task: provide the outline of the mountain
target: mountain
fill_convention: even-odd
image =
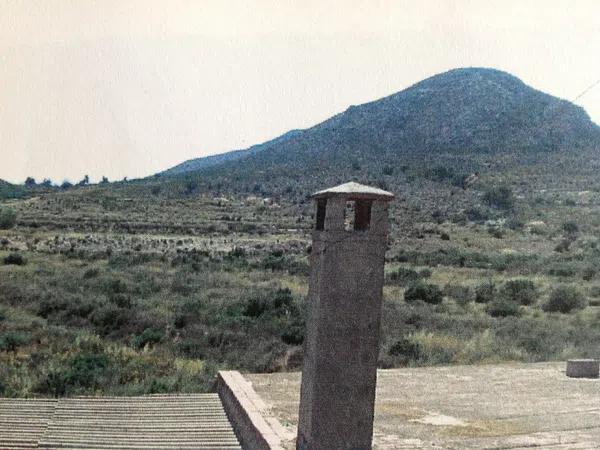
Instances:
[[[164,175],[175,175],[198,170],[215,166],[228,162],[238,160],[252,155],[269,148],[275,145],[280,144],[291,138],[301,134],[303,130],[292,130],[276,138],[261,144],[258,144],[243,150],[235,150],[221,154],[197,158],[185,161],[163,172]]]
[[[306,192],[313,188],[352,180],[367,183],[390,183],[400,186],[413,179],[446,179],[459,186],[461,177],[493,165],[497,173],[501,166],[509,170],[531,164],[541,164],[543,175],[550,177],[553,172],[545,169],[549,163],[562,164],[565,157],[575,161],[575,172],[585,165],[585,151],[595,158],[600,148],[600,127],[592,122],[583,108],[530,87],[514,76],[498,70],[483,68],[462,68],[435,75],[393,95],[365,104],[354,106],[309,129],[293,131],[273,140],[246,150],[190,161],[165,172],[183,177],[170,183],[185,183],[186,189],[174,189],[186,193],[204,190],[260,192],[265,195],[282,194],[297,186],[296,192]]]

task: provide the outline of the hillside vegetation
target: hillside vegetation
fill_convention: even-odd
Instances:
[[[597,130],[581,109],[528,88],[515,78],[497,71],[470,68],[439,75],[383,100],[353,108],[317,126],[247,156],[196,171],[115,184],[85,185],[62,189],[17,187],[25,196],[0,200],[0,395],[8,396],[184,392],[209,390],[219,367],[253,372],[298,370],[301,364],[311,231],[315,219],[310,193],[344,181],[355,180],[391,189],[397,196],[390,206],[391,229],[386,257],[380,367],[558,360],[575,357],[596,357],[600,343],[600,193]],[[518,116],[518,106],[531,105],[532,111]],[[567,110],[563,115],[547,113],[556,106]],[[448,126],[445,139],[439,132]],[[551,127],[557,134],[544,134]]]

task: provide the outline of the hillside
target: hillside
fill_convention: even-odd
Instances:
[[[350,177],[358,166],[363,176],[368,173],[372,179],[388,165],[387,172],[412,162],[418,165],[434,161],[447,167],[458,167],[469,171],[482,169],[487,159],[500,155],[512,155],[508,165],[518,165],[525,159],[539,160],[544,155],[570,155],[582,150],[600,149],[600,127],[593,123],[581,107],[531,88],[512,75],[497,70],[481,68],[462,68],[435,75],[391,96],[351,108],[307,130],[287,134],[261,145],[239,152],[194,160],[168,170],[165,174],[180,173],[191,168],[202,171],[201,183],[218,180],[277,184],[274,180],[282,177],[322,182],[325,175],[329,184]]]
[[[175,175],[198,170],[215,166],[228,162],[242,159],[255,154],[266,149],[270,148],[302,133],[302,130],[291,130],[283,135],[264,143],[255,145],[243,150],[234,150],[226,153],[193,159],[185,161],[161,173],[167,175]]]
[[[302,360],[311,235],[315,215],[310,193],[350,180],[386,188],[396,195],[390,206],[390,232],[386,257],[379,368],[518,361],[529,362],[594,357],[600,345],[600,160],[598,130],[582,109],[534,90],[507,74],[472,68],[439,75],[385,99],[352,108],[319,125],[253,149],[252,154],[198,170],[137,180],[62,188],[24,188],[27,198],[0,201],[0,209],[12,217],[0,229],[0,396],[129,395],[210,390],[217,368],[267,372],[298,370]],[[466,189],[463,181],[476,170],[480,173]]]

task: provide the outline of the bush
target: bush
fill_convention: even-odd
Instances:
[[[488,304],[486,310],[489,315],[493,317],[500,317],[517,316],[521,315],[521,309],[519,305],[515,302],[504,299],[497,299]]]
[[[409,287],[405,292],[404,296],[404,300],[408,303],[420,300],[427,303],[434,304],[438,304],[442,302],[443,296],[441,291],[438,286],[431,284],[417,282]]]
[[[472,222],[482,222],[491,219],[491,215],[489,211],[483,210],[476,208],[472,207],[465,210],[464,213],[466,219]]]
[[[0,229],[9,229],[14,227],[16,223],[17,215],[15,211],[11,208],[6,207],[0,209]]]
[[[58,369],[51,370],[38,384],[35,388],[36,392],[52,394],[57,397],[70,393],[74,390],[97,389],[103,386],[106,382],[110,366],[108,357],[102,353],[80,353],[69,360],[66,366]]]
[[[514,195],[511,188],[507,186],[497,186],[489,189],[483,194],[483,199],[489,206],[494,208],[507,210],[513,208],[514,204]]]
[[[514,280],[511,280],[505,283],[501,291],[503,298],[521,305],[531,305],[535,303],[538,297],[538,293],[533,282],[525,279],[518,279]]]
[[[550,294],[548,301],[543,305],[542,309],[547,312],[553,312],[568,313],[577,309],[583,309],[586,305],[586,301],[583,295],[575,288],[571,286],[557,286]]]
[[[554,251],[561,253],[566,252],[568,251],[573,241],[570,239],[563,239],[555,246]]]
[[[421,356],[421,347],[418,342],[414,342],[408,338],[402,337],[392,344],[387,353],[391,356],[396,357],[399,363],[406,365],[412,361],[417,361]]]
[[[72,359],[66,372],[66,378],[67,384],[78,387],[92,387],[101,386],[103,376],[109,366],[109,361],[106,355],[99,353],[85,353],[77,355]]]
[[[65,396],[67,389],[67,383],[65,375],[62,371],[58,370],[52,370],[47,373],[45,377],[41,379],[35,387],[34,390],[39,393],[46,394],[50,394],[56,397]]]
[[[151,328],[146,328],[141,334],[133,337],[132,342],[132,346],[139,348],[143,348],[147,345],[150,345],[160,343],[164,337],[163,331]]]
[[[562,229],[563,231],[568,234],[573,235],[578,233],[579,231],[579,227],[577,223],[573,221],[568,221],[564,223],[563,222]]]
[[[388,279],[390,283],[395,284],[401,286],[405,286],[412,283],[416,282],[422,278],[421,274],[415,270],[402,267],[399,267],[397,270],[393,271],[388,275]]]
[[[491,226],[490,225],[487,230],[490,235],[498,239],[502,239],[504,237],[504,233],[502,229],[497,227]]]
[[[496,293],[496,284],[490,280],[481,284],[475,288],[475,302],[480,303],[488,303],[495,299]]]
[[[255,317],[255,318],[267,313],[271,313],[277,315],[287,314],[287,313],[293,302],[293,297],[289,288],[283,288],[274,292],[273,296],[265,296],[257,295],[249,299],[244,308],[244,316]]]
[[[89,268],[84,272],[83,277],[85,279],[91,279],[96,277],[99,275],[100,271],[98,268]]]
[[[21,266],[27,264],[27,260],[21,255],[17,253],[10,253],[9,255],[5,257],[3,261],[5,265],[17,265]]]
[[[461,305],[465,305],[473,300],[473,295],[470,287],[462,285],[454,284],[448,284],[443,288],[444,295],[453,299],[454,299],[457,304]]]
[[[95,327],[98,333],[104,335],[108,334],[114,331],[121,330],[132,320],[131,313],[129,310],[111,304],[107,304],[100,308],[93,311],[90,316],[90,320]]]
[[[300,345],[303,343],[305,336],[305,324],[302,322],[297,322],[286,328],[281,335],[281,339],[285,344],[292,345]]]
[[[18,347],[25,345],[29,342],[29,336],[21,333],[13,332],[8,332],[0,336],[0,351],[11,352],[16,353]]]

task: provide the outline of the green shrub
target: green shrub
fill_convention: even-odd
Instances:
[[[139,335],[137,335],[132,338],[132,346],[139,348],[143,348],[147,345],[151,345],[160,343],[164,337],[164,333],[160,330],[155,329],[151,328],[147,328]]]
[[[30,339],[28,335],[22,333],[12,332],[8,332],[0,335],[0,351],[11,352],[16,353],[17,349],[21,346],[26,345]]]
[[[516,303],[512,301],[504,299],[496,299],[491,302],[487,305],[486,310],[489,315],[493,317],[500,317],[517,316],[521,315],[521,310],[520,306]]]
[[[27,260],[24,257],[18,253],[10,253],[9,255],[5,257],[3,261],[5,265],[17,265],[21,266],[27,264]]]
[[[40,379],[36,386],[34,387],[34,391],[38,393],[45,394],[50,394],[55,397],[60,397],[65,395],[67,391],[67,382],[66,377],[64,372],[60,370],[50,370],[44,377]]]
[[[113,294],[126,293],[128,290],[127,283],[119,278],[108,278],[104,283],[104,289],[107,294]]]
[[[281,340],[286,344],[291,345],[300,345],[303,343],[305,336],[305,325],[303,321],[299,321],[286,328],[283,332],[281,336]]]
[[[423,282],[418,282],[413,284],[405,291],[404,296],[404,300],[408,303],[420,300],[426,303],[434,304],[438,304],[442,302],[443,296],[441,291],[437,285],[422,283]]]
[[[573,240],[569,238],[565,239],[563,239],[555,246],[554,251],[561,253],[567,252],[573,242]]]
[[[400,286],[404,286],[409,284],[414,283],[421,279],[422,277],[418,272],[412,269],[400,267],[394,271],[390,272],[388,276],[388,280],[391,284],[395,284]]]
[[[90,320],[95,327],[98,333],[105,335],[115,331],[123,331],[123,329],[132,319],[130,310],[118,307],[116,305],[108,304],[100,308],[93,311],[90,316]]]
[[[431,277],[433,273],[431,269],[426,268],[420,271],[419,272],[419,276],[422,278],[429,278]]]
[[[146,394],[162,394],[169,393],[173,392],[173,387],[169,385],[169,384],[166,380],[153,378],[151,382],[145,391]]]
[[[562,229],[566,234],[572,235],[576,234],[579,232],[579,228],[578,224],[574,221],[568,221],[564,223],[563,222]]]
[[[561,277],[571,277],[576,275],[578,271],[578,266],[575,264],[567,262],[558,262],[551,265],[546,271],[549,275]]]
[[[67,384],[79,387],[91,387],[102,386],[102,380],[106,371],[109,367],[109,361],[107,356],[101,353],[85,353],[77,355],[72,359],[66,372],[66,376]]]
[[[492,236],[498,239],[502,239],[504,237],[504,233],[502,229],[498,227],[493,226],[489,226],[487,229],[488,233]]]
[[[481,284],[475,288],[475,302],[480,303],[488,303],[495,299],[496,295],[496,286],[494,282],[490,280]]]
[[[133,304],[133,303],[130,296],[126,294],[120,293],[111,293],[108,297],[110,302],[121,308],[131,308]]]
[[[473,294],[470,287],[462,285],[454,284],[448,284],[443,288],[444,295],[453,299],[460,305],[465,305],[472,301],[473,301]]]
[[[418,342],[414,342],[414,341],[406,337],[402,337],[394,342],[390,347],[388,351],[389,355],[394,357],[399,363],[405,365],[409,363],[418,361],[421,356],[422,352],[421,347]]]
[[[586,281],[590,281],[594,279],[597,275],[598,271],[596,267],[587,267],[583,269],[582,274],[582,278]]]
[[[272,296],[255,295],[248,300],[245,306],[244,315],[251,317],[258,317],[266,313],[272,313],[277,315],[286,314],[293,303],[293,297],[289,288],[283,288],[274,292]]]
[[[501,290],[502,296],[506,299],[521,305],[531,305],[535,303],[538,297],[537,289],[532,281],[524,279],[516,279],[505,282]]]
[[[98,268],[89,268],[84,272],[83,277],[85,279],[89,279],[94,278],[98,276],[100,272]]]
[[[510,229],[515,231],[519,230],[523,230],[525,226],[525,221],[517,216],[512,216],[508,218],[506,222],[506,226]]]
[[[483,200],[491,207],[505,210],[512,209],[514,205],[514,195],[511,188],[507,186],[498,186],[487,189],[483,196]]]
[[[5,208],[0,208],[0,229],[9,229],[14,227],[16,223],[17,215],[14,209],[7,207],[3,207]]]
[[[50,316],[67,308],[68,305],[66,300],[57,298],[52,296],[48,296],[40,301],[37,308],[37,314],[42,317],[47,318]]]
[[[466,219],[472,222],[483,222],[492,218],[492,216],[488,210],[484,210],[474,207],[470,207],[472,208],[468,208],[463,212]]]
[[[568,313],[577,309],[583,309],[586,305],[586,301],[584,297],[575,287],[563,285],[555,288],[551,292],[547,302],[543,305],[542,309],[547,312],[553,312]]]
[[[288,262],[286,258],[282,255],[276,255],[272,254],[266,256],[261,263],[261,268],[272,271],[282,271],[286,269]]]
[[[84,352],[71,357],[62,367],[51,369],[38,383],[34,389],[38,393],[51,394],[56,397],[62,396],[68,394],[93,390],[106,387],[111,370],[109,357],[102,353],[94,353]]]

